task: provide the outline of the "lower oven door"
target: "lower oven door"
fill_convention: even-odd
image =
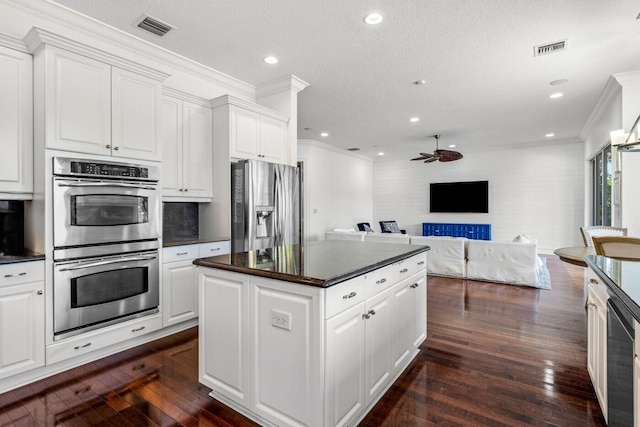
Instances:
[[[54,265],[54,339],[57,340],[128,319],[158,312],[159,300],[159,271],[158,250],[109,256],[56,263]]]

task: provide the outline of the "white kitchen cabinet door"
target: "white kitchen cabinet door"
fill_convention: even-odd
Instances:
[[[260,127],[260,155],[262,160],[275,163],[290,164],[288,142],[287,123],[281,121],[267,116],[261,116]]]
[[[395,328],[392,309],[393,298],[392,287],[366,300],[365,317],[366,355],[365,369],[367,404],[376,399],[385,389],[391,379],[394,364],[392,355],[393,335]]]
[[[251,378],[249,374],[250,365],[249,358],[253,349],[249,348],[248,309],[248,300],[249,282],[243,280],[246,276],[229,274],[211,269],[201,268],[199,278],[200,315],[199,320],[199,381],[212,389],[214,394],[219,394],[246,407],[250,407],[249,394]]]
[[[427,336],[427,281],[426,270],[423,270],[418,277],[412,280],[411,291],[412,289],[412,299],[414,307],[413,314],[414,323],[412,348],[418,348],[425,340]]]
[[[163,277],[162,281],[163,293],[162,314],[163,312],[163,325],[164,327],[198,317],[198,295],[197,268],[193,263],[193,258],[185,261],[167,263],[163,264]]]
[[[607,307],[606,302],[607,298],[607,291],[603,284],[599,283],[594,273],[589,270],[587,275],[591,276],[587,287],[588,291],[587,310],[587,323],[588,327],[587,336],[587,369],[592,381],[597,398],[600,404],[601,410],[605,419],[608,420],[607,373]]]
[[[111,65],[51,46],[46,46],[45,73],[45,97],[46,147],[56,149],[84,153],[103,155],[111,155]]]
[[[161,83],[150,78],[114,67],[112,67],[112,156],[136,159],[161,161],[161,154],[160,131],[159,131],[161,111]]]
[[[44,262],[39,262],[4,265],[0,269],[3,278],[0,282],[0,379],[4,378],[39,367],[44,366],[45,356],[45,323],[44,314],[45,310],[44,285]]]
[[[230,136],[230,156],[234,158],[245,159],[253,159],[262,160],[260,150],[260,115],[255,112],[235,107],[231,107],[230,112],[231,129]]]
[[[365,379],[365,321],[363,317],[365,306],[364,301],[327,320],[326,325],[326,395],[326,426],[352,426],[354,421],[366,406]]]
[[[415,323],[415,305],[413,287],[414,282],[409,280],[405,280],[391,288],[392,298],[393,296],[392,316],[394,327],[392,354],[393,362],[393,372],[403,368],[413,355],[414,347],[413,348]]]
[[[162,197],[169,197],[173,196],[178,197],[182,196],[182,155],[183,151],[182,146],[182,101],[178,99],[170,97],[163,97],[162,104],[161,141],[162,139],[162,177],[161,181]]]
[[[0,47],[0,139],[2,143],[2,156],[0,156],[0,193],[7,193],[22,194],[21,198],[31,198],[33,191],[33,117],[32,60],[31,55],[11,49]]]
[[[183,102],[183,152],[182,156],[183,196],[191,198],[212,198],[212,164],[213,160],[212,149],[212,116],[211,109],[200,105]]]

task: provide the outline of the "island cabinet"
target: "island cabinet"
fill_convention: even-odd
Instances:
[[[309,285],[199,266],[200,296],[199,364],[200,382],[211,388],[213,397],[262,424],[289,426],[331,426],[354,425],[362,419],[418,353],[418,347],[426,337],[426,253],[422,252],[327,287]]]
[[[25,38],[29,47],[34,54],[34,88],[36,117],[40,117],[44,122],[44,135],[46,148],[124,158],[161,161],[160,127],[161,105],[161,82],[169,75],[102,51],[34,27]],[[36,131],[40,132],[41,123],[36,123]]]
[[[640,427],[640,322],[634,319],[634,351],[633,374],[633,411],[634,427]]]
[[[44,316],[45,308],[44,285],[44,260],[0,265],[0,380],[45,365],[45,320]]]
[[[204,101],[176,91],[166,89],[162,101],[162,174],[162,195],[164,201],[188,201],[205,202],[211,200],[213,183],[212,172],[212,123],[211,110]]]
[[[229,144],[229,156],[234,159],[254,159],[274,163],[294,165],[298,160],[292,157],[291,141],[288,136],[288,127],[289,117],[263,106],[227,95],[215,99],[211,101],[214,117],[214,143]]]
[[[587,342],[587,369],[593,384],[594,390],[604,417],[607,421],[607,410],[608,406],[607,393],[607,301],[608,297],[606,286],[598,280],[597,276],[591,270],[587,270],[587,276],[588,280],[587,287],[588,291],[587,302],[587,321],[588,325]]]
[[[0,46],[0,112],[0,141],[2,141],[2,156],[0,156],[0,199],[31,199],[33,191],[33,123],[32,58],[29,54]]]

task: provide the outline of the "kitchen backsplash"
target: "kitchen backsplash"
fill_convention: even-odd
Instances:
[[[0,255],[15,255],[23,252],[24,246],[24,201],[14,201],[0,200]]]
[[[199,226],[198,203],[176,202],[165,202],[163,205],[163,242],[169,242],[190,241],[199,239]]]

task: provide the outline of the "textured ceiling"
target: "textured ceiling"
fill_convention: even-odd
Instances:
[[[544,135],[553,131],[557,143],[576,140],[611,74],[640,70],[640,3],[636,0],[301,0],[60,0],[56,2],[253,85],[257,85],[292,73],[311,85],[299,94],[298,138],[319,140],[341,148],[360,147],[362,154],[373,156],[383,150],[386,158],[409,158],[421,151],[433,151],[435,141],[428,136],[441,133],[440,148],[456,143],[458,151],[468,151],[506,145],[549,143]],[[162,39],[139,30],[133,23],[145,13],[177,27]],[[568,50],[534,58],[533,46],[568,39]],[[378,27],[363,24],[363,16],[374,9],[386,17]],[[281,60],[276,66],[265,65],[261,58],[272,54]],[[548,83],[557,79],[569,79],[565,85],[553,86]],[[565,95],[552,101],[548,95],[559,90]],[[413,115],[421,118],[417,124],[408,122]],[[412,84],[424,78],[424,87]],[[319,136],[325,130],[329,137]]]

